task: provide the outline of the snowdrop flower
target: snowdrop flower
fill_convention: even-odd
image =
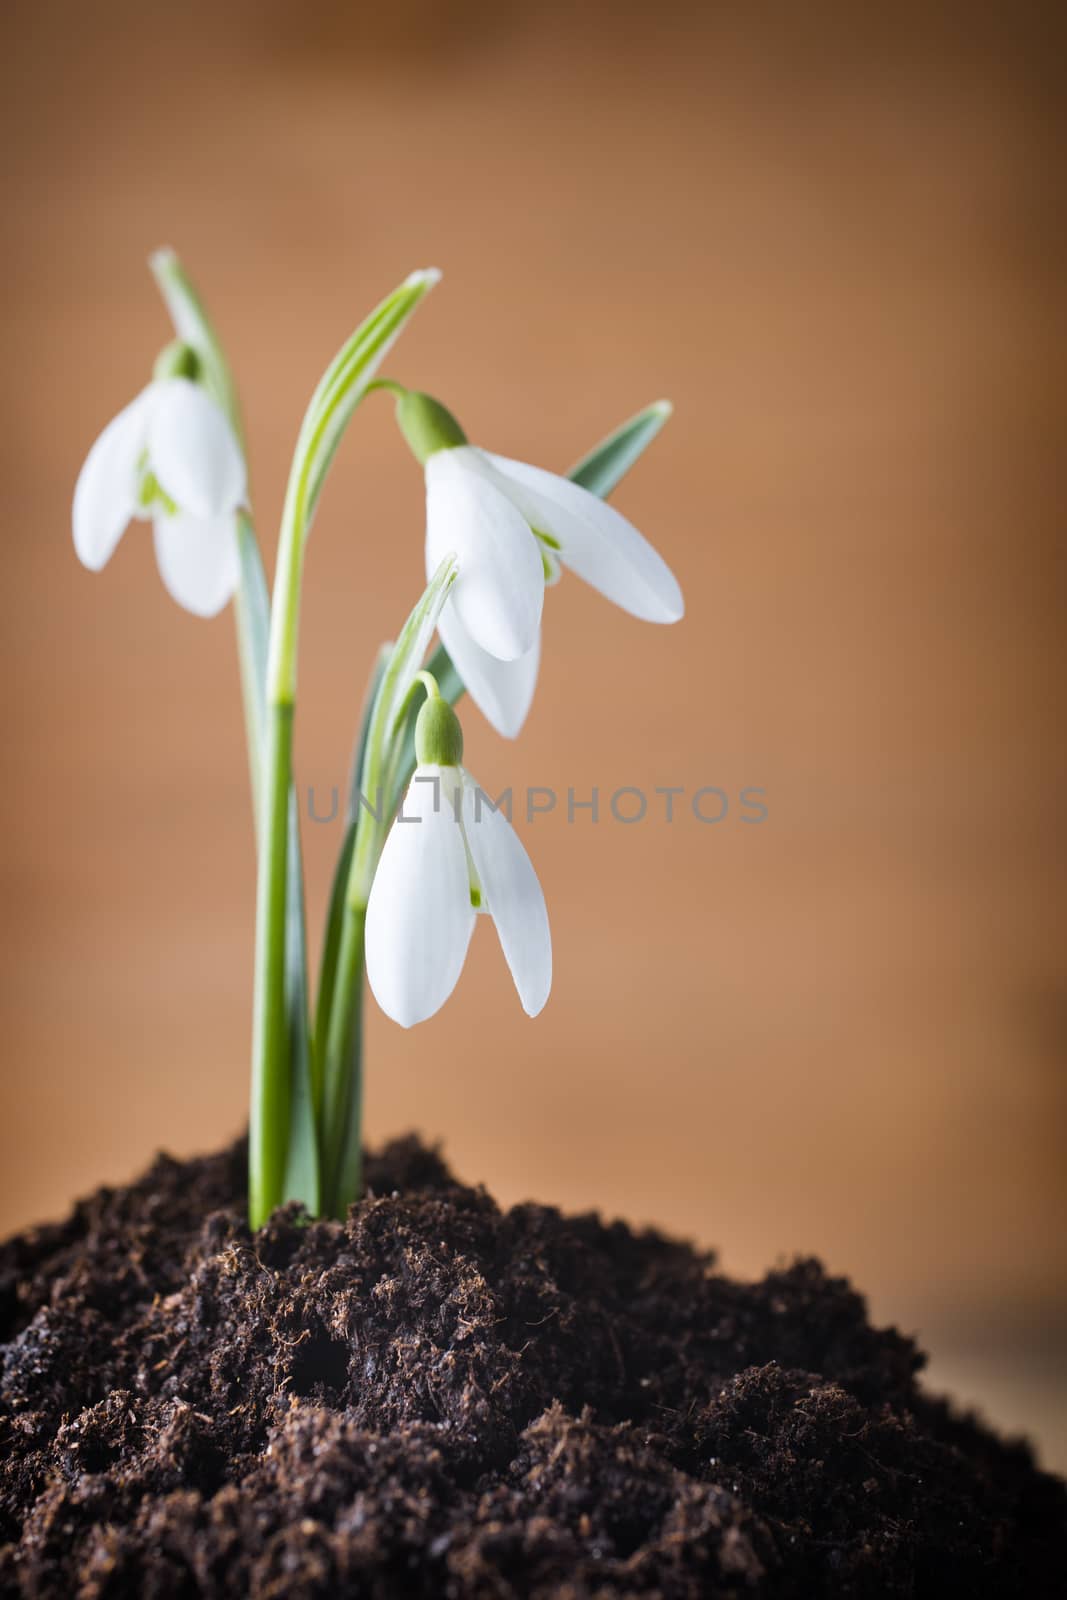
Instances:
[[[73,500],[73,535],[76,552],[85,566],[97,572],[108,562],[131,519],[151,520],[157,561],[164,585],[178,603],[198,616],[213,616],[231,599],[239,579],[235,513],[247,498],[246,468],[240,446],[226,415],[196,379],[199,363],[190,346],[179,344],[162,353],[153,381],[108,424],[89,452],[78,479]]]
[[[404,390],[397,402],[397,422],[425,471],[427,498],[426,563],[429,576],[448,550],[459,556],[459,575],[437,629],[469,693],[499,733],[516,737],[530,708],[539,666],[541,614],[545,587],[557,581],[564,566],[633,616],[656,623],[678,622],[685,610],[680,586],[667,564],[629,521],[595,495],[565,477],[472,447],[455,418],[430,396]]]
[[[552,972],[551,937],[543,893],[527,853],[506,817],[492,806],[462,766],[462,734],[458,719],[429,674],[422,674],[430,691],[416,722],[417,769],[382,852],[369,896],[366,925],[366,962],[369,981],[379,1005],[395,1021],[407,1028],[434,1015],[449,997],[460,976],[479,911],[491,917],[525,1012],[535,1017],[548,999]]]

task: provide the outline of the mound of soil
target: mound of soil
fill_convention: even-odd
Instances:
[[[350,1597],[592,1597],[1062,1595],[1067,1505],[1063,1484],[1037,1471],[1025,1446],[1007,1443],[915,1388],[922,1357],[908,1338],[869,1326],[861,1297],[808,1260],[748,1285],[715,1274],[710,1257],[659,1235],[531,1204],[502,1213],[485,1191],[458,1185],[435,1153],[408,1139],[368,1160],[369,1195],[344,1224],[306,1224],[290,1209],[252,1237],[243,1218],[244,1148],[184,1164],[162,1157],[139,1183],[85,1200],[66,1223],[17,1236],[0,1251],[0,1594],[102,1600],[107,1597],[237,1596],[291,1600]]]

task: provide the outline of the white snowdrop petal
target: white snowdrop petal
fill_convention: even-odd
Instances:
[[[544,593],[544,571],[536,539],[502,487],[498,487],[479,452],[470,447],[439,450],[426,463],[427,507],[426,569],[429,576],[449,550],[458,556],[458,574],[449,603],[471,636],[487,653],[502,660],[515,660],[532,649],[540,622]]]
[[[494,811],[484,799],[479,802],[475,781],[465,774],[463,805],[464,825],[468,846],[483,889],[484,903],[495,924],[500,943],[525,1011],[532,1017],[538,1014],[548,999],[552,978],[552,953],[549,923],[543,892],[529,856],[502,810]]]
[[[234,514],[205,519],[181,512],[175,515],[159,514],[154,521],[154,541],[158,567],[167,590],[178,603],[198,617],[215,616],[233,596],[239,579],[239,560]]]
[[[150,465],[166,495],[183,511],[207,519],[235,509],[245,501],[247,494],[246,468],[240,446],[227,417],[205,389],[186,378],[171,378],[156,384],[157,394],[150,421],[149,445]]]
[[[124,530],[137,509],[140,458],[147,444],[149,416],[153,400],[153,386],[149,386],[109,422],[91,448],[77,480],[73,502],[73,535],[76,553],[85,566],[95,571],[101,569],[111,557]]]
[[[514,660],[504,661],[491,655],[475,642],[455,612],[448,605],[438,620],[438,633],[472,699],[496,731],[506,738],[516,738],[526,719],[536,687],[540,654],[540,629],[530,651]]]
[[[457,774],[432,766],[418,767],[401,810],[405,821],[395,820],[381,855],[369,897],[366,926],[366,960],[369,983],[381,1009],[404,1028],[431,1017],[447,1001],[462,971],[475,921],[463,835],[451,805],[448,786]]]
[[[642,619],[660,623],[676,622],[684,614],[684,601],[677,579],[657,551],[627,519],[599,498],[564,477],[518,462],[492,455],[487,459],[507,481],[509,493],[525,518],[538,530],[557,539],[563,564],[621,608]]]

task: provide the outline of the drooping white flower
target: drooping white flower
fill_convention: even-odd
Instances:
[[[439,623],[439,633],[469,693],[498,732],[514,738],[526,717],[536,684],[540,651],[540,622],[545,588],[567,568],[633,616],[656,623],[678,622],[685,610],[680,586],[665,561],[629,521],[600,498],[565,477],[470,446],[452,415],[428,396],[409,392],[398,401],[398,420],[416,455],[424,463],[427,495],[426,565],[431,574],[447,551],[456,551],[460,572]]]
[[[218,613],[232,597],[239,577],[235,514],[248,496],[243,454],[227,417],[205,389],[185,375],[156,378],[107,425],[90,450],[76,484],[73,505],[73,535],[76,552],[85,566],[97,572],[108,562],[131,519],[151,520],[157,561],[163,582],[175,600],[192,613],[206,617]]]
[[[478,913],[491,917],[525,1012],[537,1016],[549,996],[552,974],[551,938],[544,896],[529,856],[502,810],[496,809],[459,762],[463,746],[426,738],[425,713],[459,724],[443,700],[429,700],[423,708],[416,736],[419,764],[385,844],[371,888],[366,919],[366,967],[371,988],[384,1012],[405,1028],[434,1016],[451,994],[462,970]],[[429,755],[456,759],[427,761]]]

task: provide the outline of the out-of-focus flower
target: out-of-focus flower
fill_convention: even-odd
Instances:
[[[157,563],[165,586],[178,603],[198,616],[214,616],[232,598],[239,577],[235,514],[247,498],[247,476],[242,450],[227,417],[203,387],[187,376],[157,377],[107,425],[89,452],[78,479],[73,500],[73,533],[76,552],[85,565],[96,572],[108,562],[131,519],[152,521]]]

